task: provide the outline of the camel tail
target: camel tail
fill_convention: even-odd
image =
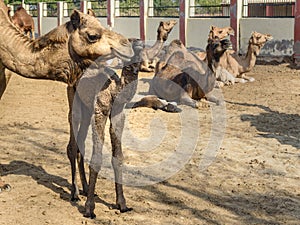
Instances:
[[[140,100],[136,102],[128,103],[126,106],[126,108],[133,108],[144,107],[151,108],[155,110],[159,110],[158,109],[168,112],[176,113],[181,112],[181,109],[177,107],[177,105],[173,103],[170,103],[164,100],[159,99],[157,96],[148,96],[144,97]]]

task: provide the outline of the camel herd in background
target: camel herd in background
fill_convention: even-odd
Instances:
[[[241,57],[231,49],[231,43],[226,37],[235,33],[231,27],[219,28],[214,26],[210,28],[205,52],[192,53],[178,40],[171,41],[169,45],[164,48],[164,44],[176,23],[172,20],[160,23],[157,32],[157,40],[152,47],[146,48],[141,40],[127,38],[103,27],[97,19],[92,15],[92,11],[87,15],[75,10],[70,17],[70,21],[54,29],[47,34],[35,39],[31,33],[31,38],[22,34],[26,29],[18,26],[20,19],[8,16],[8,7],[0,0],[0,99],[5,89],[9,78],[13,73],[27,78],[56,80],[66,83],[69,106],[70,137],[67,152],[72,172],[71,201],[79,200],[79,190],[76,179],[76,171],[78,167],[83,190],[83,194],[87,196],[84,216],[94,218],[95,201],[94,196],[96,182],[101,166],[101,157],[104,140],[104,129],[108,118],[110,122],[110,133],[112,148],[112,163],[115,175],[116,203],[121,212],[129,211],[123,192],[122,179],[122,168],[123,158],[121,138],[125,119],[123,111],[126,104],[130,103],[136,91],[139,71],[155,72],[150,86],[149,95],[134,103],[133,107],[145,106],[170,112],[181,112],[177,104],[183,104],[196,108],[200,99],[206,99],[217,104],[222,103],[210,93],[214,88],[241,82],[254,81],[254,79],[244,75],[251,70],[255,64],[256,57],[265,43],[272,38],[270,35],[253,32],[250,37],[248,51],[245,57]],[[85,141],[90,124],[93,132],[93,151],[89,166],[89,183],[86,178],[84,164]],[[104,66],[106,61],[116,56],[123,61],[123,68],[120,76],[111,68]],[[8,185],[0,184],[0,190],[9,189]]]

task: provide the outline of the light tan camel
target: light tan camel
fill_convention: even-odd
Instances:
[[[87,195],[88,187],[84,171],[83,160],[76,143],[74,131],[79,127],[80,121],[73,117],[72,107],[76,89],[76,84],[85,69],[95,64],[94,60],[100,61],[104,61],[113,57],[119,57],[127,60],[133,56],[133,51],[130,42],[126,38],[121,35],[104,28],[96,18],[84,14],[75,10],[71,16],[71,20],[63,25],[56,28],[45,35],[31,42],[12,25],[7,15],[7,9],[3,2],[4,1],[0,1],[0,31],[2,35],[0,37],[0,48],[1,70],[0,77],[5,75],[7,69],[27,78],[38,79],[46,79],[60,81],[67,84],[67,90],[69,105],[70,140],[67,149],[68,156],[71,164],[72,174],[72,179],[71,200],[78,200],[79,191],[76,180],[76,157],[79,167],[79,172],[83,187],[83,192]]]
[[[21,32],[26,34],[27,36],[33,40],[35,39],[34,27],[34,23],[33,19],[22,6],[19,6],[12,17],[11,16],[11,21],[19,28]],[[8,9],[8,14],[10,14],[10,6]]]
[[[78,146],[81,152],[85,152],[85,148],[84,144],[87,134],[91,119],[92,117],[93,145],[93,151],[89,166],[90,175],[89,180],[89,187],[86,204],[85,205],[86,211],[84,215],[86,217],[95,218],[94,208],[95,208],[94,192],[98,174],[101,168],[102,152],[105,133],[105,127],[108,117],[110,121],[110,134],[112,149],[112,164],[114,169],[115,177],[116,197],[117,195],[116,204],[122,213],[132,209],[126,207],[126,201],[123,193],[122,180],[122,165],[123,159],[122,146],[121,142],[125,116],[123,112],[124,105],[132,99],[136,91],[139,68],[141,60],[140,55],[143,46],[143,42],[139,40],[131,40],[135,55],[122,69],[121,78],[111,69],[104,67],[92,67],[88,68],[81,78],[77,87],[77,94],[75,99],[74,112],[81,111],[81,125],[78,131],[77,140]]]
[[[157,39],[155,43],[152,47],[148,48],[145,48],[142,52],[142,62],[140,67],[140,71],[149,72],[153,72],[156,64],[156,58],[162,50],[163,46],[167,39],[169,34],[170,33],[177,22],[175,20],[171,20],[166,22],[161,21],[157,30]]]
[[[230,41],[225,39],[223,40],[213,39],[208,43],[207,50],[207,54],[212,54],[212,60],[208,64],[201,60],[194,54],[186,49],[184,45],[178,40],[173,40],[168,48],[170,55],[166,64],[154,77],[151,81],[149,92],[150,96],[146,96],[134,104],[134,107],[146,107],[157,108],[166,107],[167,102],[174,102],[190,106],[196,108],[200,107],[198,100],[204,98],[217,104],[220,104],[219,100],[212,95],[211,92],[215,86],[215,82],[216,80],[214,72],[210,68],[214,67],[210,65],[213,61],[218,61],[220,57],[231,45]],[[175,106],[172,110],[178,111]],[[166,102],[160,100],[162,99],[168,101]]]
[[[248,49],[246,54],[244,57],[240,57],[237,53],[232,50],[228,50],[221,56],[219,66],[227,71],[235,77],[235,82],[245,83],[246,81],[252,82],[256,79],[246,76],[245,73],[249,72],[254,66],[256,62],[257,56],[258,56],[261,49],[265,44],[265,43],[273,38],[270,34],[263,34],[256,32],[252,32],[251,36],[249,40]]]

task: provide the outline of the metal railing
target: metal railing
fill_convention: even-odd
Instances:
[[[194,5],[190,5],[189,10],[189,16],[194,18],[198,18],[209,17],[209,18],[214,17],[224,17],[226,18],[230,16],[230,2],[219,0],[194,0]]]
[[[154,17],[179,17],[179,1],[177,0],[162,1],[160,0],[154,0],[153,3],[153,5],[149,6],[149,15],[147,16]]]
[[[91,7],[97,17],[107,17],[107,1],[105,0],[92,0],[91,3]]]
[[[140,1],[136,0],[120,0],[121,1],[116,1],[116,3],[119,3],[115,5],[115,10],[119,13],[116,13],[116,16],[123,17],[139,17],[140,15]]]
[[[243,0],[243,17],[276,17],[294,17],[295,5],[295,0]]]

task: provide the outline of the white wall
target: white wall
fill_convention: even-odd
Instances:
[[[252,31],[271,34],[275,38],[271,41],[267,42],[261,51],[260,55],[277,56],[293,55],[294,22],[294,18],[242,18],[240,21],[240,53],[244,54],[247,51],[248,41]],[[186,47],[193,47],[205,49],[210,26],[214,25],[219,27],[230,26],[230,18],[189,18],[187,21]],[[117,17],[114,21],[115,24],[113,30],[127,37],[140,38],[140,29],[139,31],[140,22],[139,18]],[[146,31],[146,36],[145,38],[146,44],[151,45],[156,41],[157,29],[160,22],[169,20],[173,18],[157,18],[149,17],[146,21],[145,27]],[[57,18],[47,17],[43,17],[42,22],[42,34],[45,34],[57,26]],[[166,45],[175,39],[179,39],[179,21],[178,18],[174,18],[178,23],[174,27],[167,40]],[[107,27],[107,18],[99,18],[99,19],[103,26]],[[69,17],[64,17],[63,22],[69,21]],[[35,31],[37,34],[37,23],[35,17],[35,25],[36,23]]]
[[[261,51],[260,55],[282,56],[283,55],[292,55],[293,53],[294,26],[294,18],[244,18],[240,20],[240,47],[241,53],[245,53],[247,50],[248,42],[252,31],[255,31],[266,34],[270,34],[273,36],[273,40],[266,43],[266,44]]]
[[[223,27],[230,26],[230,19],[228,18],[189,18],[188,20],[187,18],[186,45],[188,47],[195,47],[205,49],[207,42],[208,34],[211,26],[213,25],[219,27]]]

